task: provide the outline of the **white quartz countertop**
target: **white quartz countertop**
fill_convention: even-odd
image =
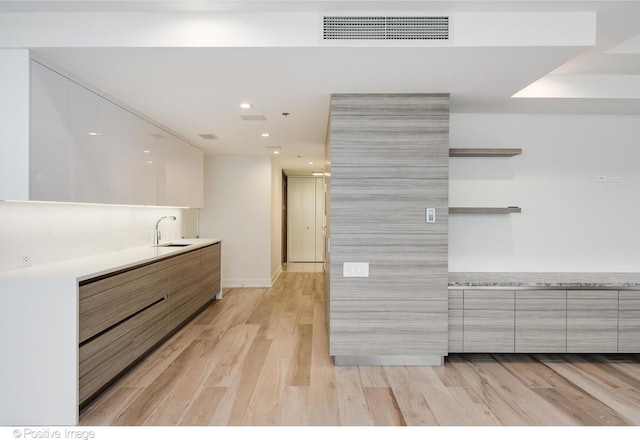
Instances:
[[[510,273],[492,272],[449,272],[449,288],[513,288],[524,289],[528,288],[545,289],[561,288],[559,289],[640,289],[640,273],[632,272],[604,272],[600,273],[592,272],[514,272]]]
[[[175,247],[155,246],[151,245],[129,248],[121,250],[61,261],[54,263],[39,265],[2,272],[0,272],[0,279],[5,278],[74,278],[79,282],[113,272],[145,264],[171,256],[190,251],[220,242],[220,239],[183,239],[174,241],[170,243],[189,244],[189,246]]]

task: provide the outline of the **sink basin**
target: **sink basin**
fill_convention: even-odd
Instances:
[[[192,244],[176,243],[166,243],[168,244],[163,244],[157,246],[159,247],[184,247],[189,246]]]

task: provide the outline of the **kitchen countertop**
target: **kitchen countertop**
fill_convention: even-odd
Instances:
[[[79,282],[109,273],[152,262],[156,260],[186,252],[220,242],[220,239],[182,239],[170,241],[173,243],[182,243],[191,245],[182,247],[168,247],[148,245],[136,247],[56,262],[17,269],[0,273],[0,279],[14,278],[74,278]]]
[[[472,288],[523,289],[531,288],[540,289],[627,289],[631,290],[640,289],[640,273],[632,272],[606,272],[600,273],[558,272],[449,272],[449,289],[456,289]]]

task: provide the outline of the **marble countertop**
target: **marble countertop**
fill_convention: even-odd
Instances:
[[[189,246],[177,247],[151,246],[153,245],[142,246],[61,261],[59,262],[39,265],[2,272],[0,272],[0,279],[71,278],[75,279],[79,282],[113,272],[148,263],[167,257],[175,255],[220,242],[220,239],[180,239],[171,242],[189,244]]]
[[[640,273],[628,272],[581,273],[577,272],[512,272],[508,273],[494,272],[449,272],[449,288],[525,288],[548,289],[558,288],[565,289],[640,289]]]

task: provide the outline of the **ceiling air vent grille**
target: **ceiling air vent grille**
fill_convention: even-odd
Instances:
[[[449,17],[424,17],[388,17],[366,16],[325,16],[323,20],[323,40],[330,40],[449,40]]]
[[[215,135],[211,133],[206,133],[204,134],[199,134],[200,137],[207,140],[215,140],[219,138]]]

